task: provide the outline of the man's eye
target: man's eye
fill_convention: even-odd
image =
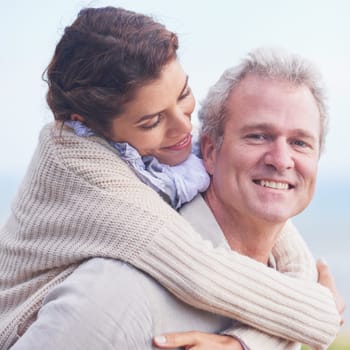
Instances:
[[[306,142],[305,142],[301,140],[295,140],[292,142],[295,146],[300,147],[304,148],[309,146],[308,145]]]
[[[261,141],[268,139],[266,138],[268,137],[264,134],[250,134],[246,136],[248,137],[247,138],[252,140]]]
[[[162,118],[161,114],[159,114],[150,119],[146,122],[140,125],[141,128],[144,129],[149,130],[155,128],[160,122]]]

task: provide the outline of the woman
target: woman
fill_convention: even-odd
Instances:
[[[108,8],[82,10],[74,23],[66,28],[47,71],[48,92],[47,100],[57,122],[43,128],[36,152],[13,205],[13,212],[1,231],[0,240],[1,289],[0,294],[0,347],[5,349],[12,345],[34,321],[45,295],[75,270],[83,261],[92,257],[109,257],[127,262],[146,272],[187,303],[241,320],[239,301],[242,285],[238,289],[236,282],[241,275],[234,272],[236,268],[253,280],[259,275],[269,274],[275,282],[270,288],[285,294],[283,302],[273,301],[276,312],[287,313],[300,303],[307,305],[314,299],[318,300],[313,309],[316,320],[327,316],[331,323],[327,326],[310,325],[310,330],[299,330],[299,320],[288,319],[283,326],[287,329],[291,323],[296,324],[288,337],[314,345],[330,341],[337,327],[338,316],[329,293],[315,283],[302,295],[290,295],[288,289],[303,288],[303,282],[282,275],[237,253],[225,254],[204,243],[187,222],[178,215],[157,193],[176,208],[206,187],[206,176],[197,157],[191,156],[190,117],[194,107],[194,100],[186,76],[176,58],[177,36],[149,17],[120,9]],[[295,271],[293,264],[287,265],[288,254],[277,256],[278,264],[285,271],[306,279],[312,275],[313,269],[308,252],[300,252],[301,270]],[[264,306],[259,316],[246,312],[243,321],[279,336],[285,336],[278,321],[265,325]],[[300,241],[293,228],[288,227],[275,251],[288,250],[291,240]],[[192,272],[195,268],[185,264],[185,257],[207,267],[201,275]],[[257,294],[250,303],[263,306],[268,297]],[[189,287],[195,274],[200,290]],[[175,257],[177,262],[175,273],[170,273],[167,267],[172,265]],[[224,281],[215,277],[218,270],[228,278]],[[200,186],[194,180],[199,173],[204,178]],[[208,291],[208,281],[217,286]],[[256,281],[256,291],[260,289],[261,279]],[[320,331],[324,337],[314,340]],[[220,302],[223,294],[227,303]]]

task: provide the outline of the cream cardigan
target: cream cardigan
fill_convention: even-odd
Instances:
[[[277,264],[282,263],[279,270],[306,278],[302,280],[283,275],[253,260],[234,252],[227,252],[213,247],[209,242],[205,242],[179,214],[165,203],[156,192],[141,183],[127,165],[117,157],[114,149],[100,137],[80,138],[64,128],[60,136],[60,129],[52,123],[42,129],[38,147],[12,206],[12,214],[0,231],[0,349],[7,349],[34,319],[48,290],[62,281],[83,261],[91,257],[110,257],[126,261],[151,275],[180,299],[196,307],[231,317],[271,334],[284,338],[308,344],[316,349],[324,349],[335,338],[339,325],[339,316],[330,292],[325,288],[309,280],[310,270],[301,268],[310,257],[299,254],[297,264],[289,260],[288,252],[295,252],[293,245],[298,246],[299,242],[289,238],[296,234],[291,227],[287,227],[281,238],[284,243],[276,247]]]

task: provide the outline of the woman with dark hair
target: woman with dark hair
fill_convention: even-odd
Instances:
[[[333,325],[310,325],[308,331],[299,327],[299,320],[287,317],[266,323],[265,301],[269,300],[277,314],[287,314],[297,304],[311,305],[316,319],[338,317],[329,293],[315,283],[314,288],[303,295],[289,292],[290,286],[303,286],[302,282],[270,270],[274,283],[266,282],[272,290],[284,293],[283,303],[260,294],[261,280],[254,282],[257,274],[264,275],[267,267],[234,252],[227,254],[205,243],[193,229],[171,206],[176,209],[207,188],[209,179],[199,158],[191,153],[191,114],[194,108],[194,99],[188,84],[188,79],[176,57],[178,42],[177,36],[149,17],[119,8],[83,9],[72,25],[66,28],[47,70],[48,95],[47,100],[56,121],[44,127],[40,135],[39,144],[13,205],[13,213],[0,231],[0,347],[7,350],[33,324],[47,295],[88,258],[104,257],[125,261],[150,275],[180,299],[199,308],[237,319],[281,337],[281,321],[286,328],[292,323],[296,325],[291,331],[290,339],[315,342],[316,334],[323,333],[322,343],[332,337],[329,332]],[[313,270],[312,260],[301,244],[298,264],[288,264],[288,253],[279,257],[278,266],[302,278],[308,278]],[[250,302],[260,312],[240,311],[240,298],[245,287],[252,288],[258,292]],[[288,227],[278,244],[287,251],[291,241],[300,239],[293,227]],[[231,346],[238,342],[232,337]],[[195,277],[196,287],[191,283]]]

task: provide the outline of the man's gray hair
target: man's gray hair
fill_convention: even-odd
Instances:
[[[321,152],[324,147],[325,138],[328,128],[328,109],[326,103],[325,89],[323,83],[321,75],[316,66],[310,61],[297,55],[289,53],[281,49],[271,48],[259,48],[249,53],[245,59],[237,66],[227,69],[209,91],[205,99],[202,101],[198,116],[200,123],[200,136],[205,134],[211,137],[216,144],[217,149],[221,146],[226,114],[226,103],[231,92],[248,74],[254,74],[269,79],[276,79],[289,82],[296,85],[304,85],[308,87],[314,97],[320,113],[321,125],[320,146]]]

